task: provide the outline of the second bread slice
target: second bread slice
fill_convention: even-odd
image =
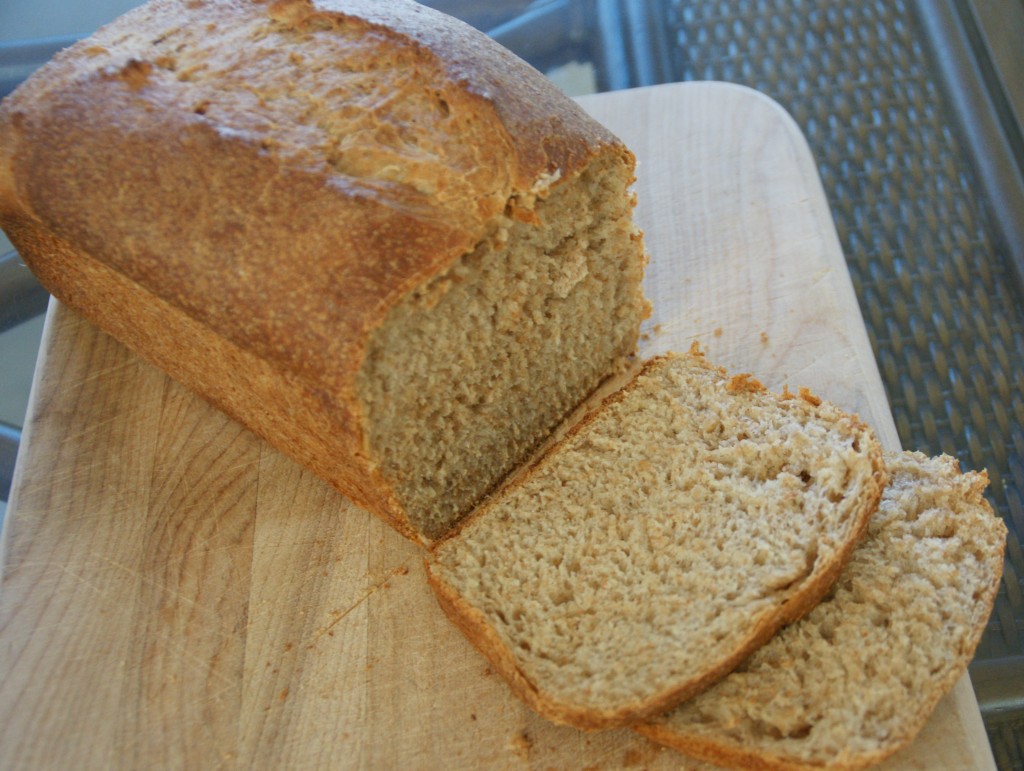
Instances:
[[[1002,574],[1007,529],[982,496],[989,479],[984,473],[961,472],[955,459],[907,452],[886,455],[890,481],[865,537],[828,596],[803,619],[783,630],[723,680],[691,701],[637,729],[648,737],[699,758],[733,768],[786,771],[820,771],[824,769],[859,769],[883,760],[911,742],[926,723],[936,705],[967,669],[991,612]],[[967,767],[963,757],[948,760],[948,767]]]
[[[721,678],[782,625],[799,617],[826,593],[860,537],[881,495],[885,476],[878,440],[859,419],[809,395],[773,394],[748,377],[732,377],[694,353],[662,357],[649,362],[633,382],[609,400],[557,445],[521,480],[477,512],[460,531],[431,550],[427,574],[443,609],[531,707],[550,719],[587,729],[626,725],[665,710]]]

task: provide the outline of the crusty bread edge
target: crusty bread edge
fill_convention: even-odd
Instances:
[[[350,500],[379,516],[409,540],[424,544],[423,537],[413,528],[375,470],[360,459],[349,435],[338,425],[339,407],[325,400],[315,386],[240,347],[88,253],[73,246],[32,221],[19,220],[10,231],[43,284],[60,301],[188,389],[251,430],[288,457],[309,468]],[[264,404],[273,402],[283,406],[276,410],[265,410]],[[247,388],[237,387],[244,379]]]
[[[444,538],[432,545],[425,559],[426,577],[442,610],[507,681],[515,693],[533,709],[553,722],[571,725],[584,730],[599,730],[640,724],[696,695],[729,673],[784,625],[793,622],[809,612],[829,590],[851,557],[879,503],[886,481],[882,450],[872,429],[852,414],[855,430],[870,444],[868,453],[873,469],[870,484],[865,487],[848,537],[828,564],[821,566],[800,590],[779,607],[776,612],[755,625],[745,643],[713,665],[699,678],[671,686],[643,702],[614,710],[583,709],[563,703],[545,694],[520,670],[508,648],[484,616],[431,570],[431,556],[450,539],[457,538],[464,528],[479,517],[484,517],[501,496],[495,496],[469,516]],[[623,399],[636,385],[641,375],[672,354],[654,357],[645,362],[634,379],[620,390],[607,397],[538,458],[523,475],[517,478],[509,487],[521,486],[561,447],[601,414],[609,406]],[[725,369],[709,363],[695,345],[687,355],[699,359],[704,366],[725,375]],[[778,399],[793,398],[787,391]],[[821,401],[811,397],[812,404]]]
[[[822,765],[798,762],[786,756],[762,753],[737,744],[721,742],[680,734],[657,723],[633,725],[634,730],[649,739],[694,758],[719,765],[759,771],[820,771]],[[985,629],[985,624],[978,624],[968,639],[964,654],[958,666],[954,667],[929,693],[929,698],[921,702],[920,709],[907,723],[905,732],[887,747],[879,751],[841,757],[827,766],[836,771],[855,771],[880,763],[911,744],[927,723],[940,700],[945,697],[967,670]],[[986,609],[985,618],[991,615],[1001,580],[994,580],[980,600]],[[979,491],[979,501],[993,518],[1002,523]],[[999,564],[1005,559],[1005,536],[998,557]],[[976,476],[983,478],[979,471]]]

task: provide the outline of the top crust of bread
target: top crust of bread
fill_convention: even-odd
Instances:
[[[720,679],[782,626],[804,614],[825,594],[850,555],[879,500],[885,477],[878,441],[863,423],[826,402],[771,394],[750,378],[733,379],[698,355],[662,357],[647,363],[638,377],[581,422],[522,478],[478,510],[455,534],[434,546],[427,560],[428,577],[443,609],[531,707],[549,719],[590,730],[632,724],[668,709]],[[718,496],[726,488],[737,496],[732,504]],[[797,468],[795,461],[821,463],[812,469]]]
[[[405,0],[282,0],[273,3],[232,0],[158,0],[133,11],[62,53],[7,98],[0,109],[0,222],[30,265],[39,229],[94,257],[239,346],[312,380],[350,432],[358,427],[349,412],[366,335],[404,293],[473,248],[507,209],[527,218],[537,196],[575,176],[597,153],[617,154],[633,168],[628,150],[534,70],[486,36],[450,17]],[[434,107],[418,121],[404,112],[403,99]],[[308,72],[329,66],[342,70],[337,78],[314,80]],[[356,65],[373,75],[371,88]]]

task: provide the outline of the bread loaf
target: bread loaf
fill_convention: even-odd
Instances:
[[[405,0],[153,0],[61,53],[0,106],[0,223],[37,277],[54,295],[408,535],[426,542],[441,535],[527,456],[560,420],[633,353],[647,305],[640,289],[645,256],[632,216],[633,155],[532,68],[465,24]]]
[[[635,380],[577,426],[526,475],[471,516],[453,536],[433,546],[427,561],[428,576],[442,607],[526,702],[549,719],[591,729],[630,724],[664,711],[725,675],[780,627],[800,616],[828,591],[876,508],[884,481],[881,452],[874,434],[857,419],[808,394],[775,396],[747,376],[731,377],[696,353],[652,360]]]
[[[956,461],[948,457],[928,458],[918,453],[893,453],[885,458],[891,480],[864,539],[828,597],[802,620],[779,633],[732,674],[696,698],[638,730],[651,738],[704,759],[731,767],[758,769],[854,769],[881,761],[914,739],[938,702],[966,670],[988,619],[1001,578],[1006,529],[982,496],[988,480],[983,473],[961,474]]]

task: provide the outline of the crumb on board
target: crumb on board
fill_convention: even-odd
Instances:
[[[731,393],[738,393],[745,392],[754,393],[766,390],[764,385],[749,373],[740,373],[731,377],[726,386],[727,390]]]
[[[800,398],[814,406],[818,406],[822,403],[822,399],[805,387],[800,387],[798,394]]]
[[[766,331],[762,331],[760,334],[760,340],[763,345],[767,345],[769,341],[769,337]]]
[[[657,323],[647,330],[643,331],[640,336],[640,339],[645,342],[649,341],[653,338],[662,334],[664,330],[663,324]]]
[[[816,407],[821,405],[823,400],[806,387],[800,387],[797,393],[793,393],[789,388],[788,383],[782,387],[781,399],[785,400],[798,398]]]
[[[716,327],[713,331],[713,335],[716,337],[721,337],[723,333],[723,331],[722,327]]]
[[[509,745],[513,752],[522,759],[527,760],[533,745],[530,735],[525,731],[521,731],[510,739]]]

